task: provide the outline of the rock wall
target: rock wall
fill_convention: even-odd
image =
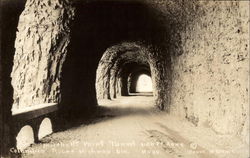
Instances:
[[[199,6],[203,11],[203,15],[196,19],[191,25],[187,25],[184,31],[180,32],[181,39],[180,43],[183,54],[172,58],[172,82],[171,105],[171,112],[186,118],[196,125],[203,125],[211,127],[218,133],[229,134],[236,134],[241,135],[248,143],[249,139],[249,94],[248,84],[249,74],[249,2],[237,1],[200,1]]]
[[[61,68],[65,58],[69,41],[70,26],[70,22],[73,18],[75,12],[67,0],[45,0],[41,1],[31,0],[27,0],[25,9],[20,16],[18,27],[18,31],[16,37],[16,41],[15,45],[16,51],[14,59],[14,64],[11,76],[12,78],[12,85],[14,89],[14,104],[12,110],[24,107],[43,103],[58,102],[60,99],[60,86]]]

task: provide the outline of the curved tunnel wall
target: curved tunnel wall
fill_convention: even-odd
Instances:
[[[150,66],[152,70],[153,69],[152,65],[152,61],[156,61],[157,59],[151,57],[149,62],[149,56],[152,52],[135,43],[122,43],[122,44],[114,46],[106,51],[103,56],[99,63],[97,71],[96,85],[97,93],[97,99],[110,99],[114,96],[125,96],[129,95],[129,90],[128,79],[130,74],[145,68],[146,66],[146,72],[150,71]],[[116,90],[116,88],[121,90],[118,93]],[[157,89],[154,93],[157,94]],[[152,76],[155,78],[157,76]],[[160,82],[156,83],[157,84]]]
[[[16,42],[16,51],[12,75],[12,83],[14,90],[14,107],[32,106],[38,103],[49,102],[60,102],[72,111],[81,113],[88,107],[96,105],[95,81],[98,64],[105,50],[125,41],[129,43],[139,41],[149,50],[148,57],[156,98],[156,105],[162,109],[166,109],[170,113],[185,118],[196,125],[207,125],[220,133],[238,134],[247,140],[249,133],[248,80],[249,70],[248,65],[249,61],[248,28],[248,2],[238,2],[190,1],[183,3],[179,1],[140,1],[136,2],[126,1],[99,1],[88,2],[74,1],[75,10],[67,1],[53,1],[49,4],[47,0],[40,2],[28,0],[24,11],[20,17]],[[42,14],[48,10],[50,14]],[[116,83],[116,91],[120,91]],[[74,16],[74,23],[70,22]],[[25,18],[30,16],[34,18]]]

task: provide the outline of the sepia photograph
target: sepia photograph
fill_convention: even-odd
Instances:
[[[250,132],[249,107],[249,90],[250,0],[245,0],[0,0],[0,158],[250,158],[249,136]]]

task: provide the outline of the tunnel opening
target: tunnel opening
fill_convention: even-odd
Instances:
[[[136,86],[137,88],[137,82],[140,75],[143,74],[150,76],[150,80],[149,87],[152,88],[148,91],[151,96],[155,95],[160,89],[153,89],[153,85],[157,84],[151,80],[151,68],[153,71],[157,71],[157,68],[154,67],[153,62],[154,58],[150,57],[150,51],[141,45],[135,42],[123,42],[119,44],[111,47],[106,50],[101,59],[98,66],[96,73],[96,84],[95,82],[98,104],[100,100],[107,99],[111,100],[120,97],[129,96],[133,96],[137,91]],[[156,82],[156,77],[153,73],[152,77]],[[146,92],[145,90],[140,92]]]
[[[138,78],[136,82],[136,92],[139,93],[152,93],[153,89],[152,88],[152,81],[151,77],[145,74],[141,74]]]
[[[128,80],[129,95],[131,96],[138,95],[142,95],[153,96],[153,81],[152,81],[150,68],[147,66],[142,66],[144,67],[139,67],[139,68],[135,70],[129,75]],[[138,82],[138,80],[141,75],[144,75],[150,78],[149,82],[147,82],[149,87],[148,88],[147,93],[144,93],[138,92],[137,88]],[[144,85],[143,89],[145,87]]]

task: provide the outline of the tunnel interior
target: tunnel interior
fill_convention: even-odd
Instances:
[[[120,97],[127,97],[132,96],[141,91],[138,87],[142,75],[147,76],[151,88],[146,90],[154,97],[154,108],[187,120],[196,126],[206,125],[218,133],[236,135],[248,143],[249,131],[249,109],[248,86],[249,62],[248,23],[247,10],[243,2],[210,2],[192,0],[188,1],[176,0],[163,1],[157,0],[134,1],[126,0],[100,0],[86,1],[76,0],[70,1],[66,0],[54,1],[47,0],[37,1],[30,0],[17,2],[4,0],[1,4],[1,27],[4,20],[1,36],[7,39],[1,41],[0,91],[1,112],[1,134],[9,146],[20,146],[20,142],[27,140],[25,146],[33,142],[38,142],[42,137],[62,128],[63,123],[77,117],[89,117],[98,109],[99,101],[105,99],[112,101]],[[227,21],[224,17],[230,17]],[[32,135],[29,140],[28,135]]]
[[[83,3],[79,1],[74,4],[76,16],[72,25],[71,40],[68,50],[67,56],[62,69],[61,91],[62,97],[62,106],[74,109],[83,109],[90,108],[85,106],[97,106],[97,99],[112,99],[118,96],[129,96],[128,78],[130,74],[146,71],[148,75],[153,68],[155,73],[161,71],[153,65],[158,62],[159,66],[162,58],[168,55],[160,56],[158,49],[163,49],[161,41],[166,38],[167,31],[159,19],[154,17],[158,11],[140,1],[94,1]],[[155,78],[153,84],[158,84]],[[154,95],[157,95],[156,88]],[[131,86],[133,90],[134,83]]]
[[[139,45],[135,43],[123,43],[106,50],[103,56],[99,63],[97,71],[96,87],[97,97],[99,99],[112,99],[116,98],[120,96],[129,96],[131,92],[136,92],[136,76],[138,73],[147,72],[150,76],[150,65],[153,66],[149,62],[149,52],[145,50]]]

